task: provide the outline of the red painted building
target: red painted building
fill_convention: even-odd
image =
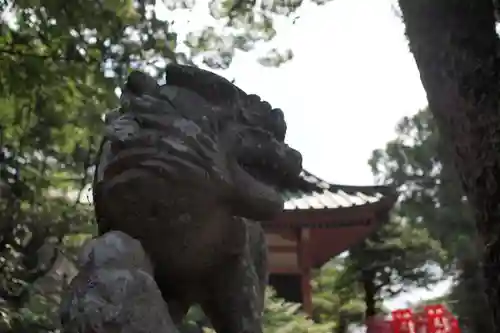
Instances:
[[[397,199],[395,193],[390,187],[382,186],[351,186],[330,184],[304,170],[300,182],[288,188],[281,190],[286,201],[284,212],[274,221],[264,223],[269,252],[270,283],[276,290],[278,295],[288,300],[302,303],[305,311],[311,314],[312,308],[310,281],[312,269],[319,268],[330,259],[347,250],[352,246],[366,238],[383,223],[388,220],[388,214]]]

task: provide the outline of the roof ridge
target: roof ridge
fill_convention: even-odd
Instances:
[[[354,185],[336,184],[328,182],[323,179],[304,169],[303,168],[301,177],[307,182],[312,185],[315,185],[325,190],[333,191],[337,191],[342,190],[346,192],[381,192],[385,194],[389,193],[394,191],[394,187],[390,185]],[[315,178],[316,181],[310,182],[311,178]]]

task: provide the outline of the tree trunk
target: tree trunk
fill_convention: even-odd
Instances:
[[[459,318],[459,323],[464,332],[479,333],[493,333],[491,322],[487,313],[488,309],[486,298],[483,292],[484,288],[484,281],[483,274],[480,272],[476,258],[468,258],[460,261],[460,265],[461,271],[458,283],[454,288],[455,299],[458,303],[452,304],[453,310]]]
[[[376,319],[375,317],[377,313],[376,304],[376,287],[374,283],[375,273],[372,269],[363,269],[361,273],[361,280],[365,294],[364,299],[366,307],[365,312],[365,320],[367,327],[366,333],[375,333],[376,329],[373,324]]]
[[[372,270],[363,270],[361,280],[362,278],[362,283],[365,295],[364,299],[365,301],[366,308],[365,312],[365,316],[367,319],[372,317],[376,315],[376,287],[374,283],[374,279],[375,275]]]
[[[500,81],[499,57],[497,53],[499,40],[495,30],[493,0],[398,0],[406,26],[406,33],[420,73],[422,82],[427,94],[430,109],[436,120],[442,138],[452,152],[454,164],[460,176],[462,185],[474,212],[477,228],[483,244],[483,269],[487,286],[486,290],[489,300],[495,331],[500,333],[500,282],[499,276],[500,252],[500,166],[500,114],[498,98]]]

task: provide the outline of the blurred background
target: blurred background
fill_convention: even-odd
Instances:
[[[270,287],[265,318],[265,332],[298,333],[348,332],[363,324],[368,306],[381,315],[402,307],[418,308],[429,303],[445,303],[459,319],[465,333],[492,333],[485,319],[482,279],[478,269],[475,226],[454,170],[449,167],[447,152],[439,143],[439,133],[428,107],[419,74],[409,49],[396,1],[383,0],[263,0],[259,1],[215,0],[72,0],[0,0],[0,289],[0,332],[54,332],[58,331],[57,309],[60,292],[75,274],[74,257],[79,247],[96,232],[89,188],[101,133],[103,112],[117,105],[121,87],[131,69],[143,69],[165,83],[165,64],[171,61],[204,67],[232,80],[247,92],[256,94],[284,111],[288,125],[287,141],[304,155],[304,168],[332,184],[366,185],[387,184],[397,189],[398,199],[387,220],[376,232],[312,272],[312,315],[306,318],[300,304],[282,299]],[[186,321],[186,332],[207,324],[199,309],[193,308]],[[373,294],[366,298],[366,271]]]

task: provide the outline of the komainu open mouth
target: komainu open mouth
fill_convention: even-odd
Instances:
[[[299,175],[302,168],[302,159],[300,154],[291,148],[288,148],[285,156],[275,156],[271,155],[265,156],[259,159],[253,159],[249,157],[245,157],[238,159],[238,162],[243,169],[256,179],[275,188],[286,187],[288,182],[292,181]]]

